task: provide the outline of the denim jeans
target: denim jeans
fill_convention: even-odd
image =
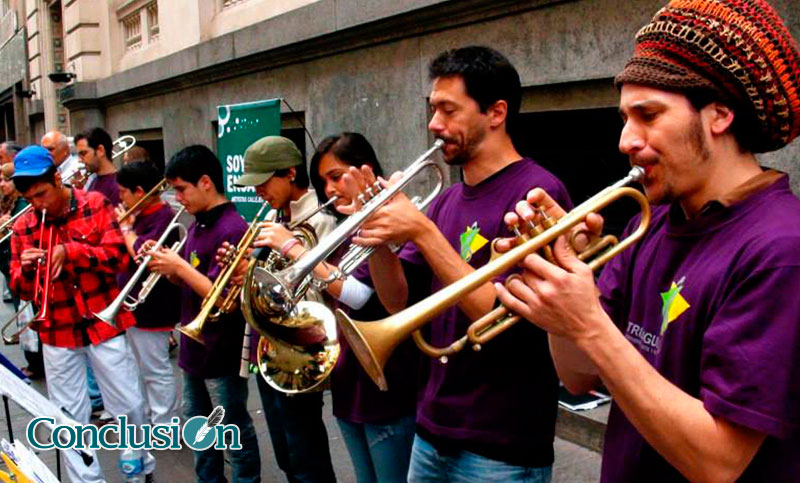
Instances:
[[[290,395],[277,391],[268,385],[260,375],[256,379],[276,459],[280,468],[286,475],[289,482],[334,482],[335,478],[330,455],[327,432],[322,419],[323,393],[318,392]]]
[[[470,452],[460,451],[453,455],[444,455],[440,453],[428,442],[416,435],[413,444],[411,462],[408,477],[408,482],[451,482],[456,483],[498,481],[505,482],[509,481],[531,483],[549,483],[551,478],[552,466],[538,468],[517,466],[486,458]]]
[[[95,377],[94,372],[91,366],[87,364],[87,383],[89,396],[91,401],[92,411],[95,411],[104,409],[104,404],[100,390]]]
[[[405,483],[407,479],[412,445],[414,440],[415,422],[415,416],[408,416],[383,424],[355,423],[337,418],[337,422],[354,466],[357,483],[371,483],[375,482],[388,483]]]
[[[226,411],[222,424],[234,424],[239,426],[242,449],[228,451],[234,482],[259,482],[261,470],[260,454],[255,430],[246,406],[248,395],[247,380],[235,375],[206,379],[193,377],[183,374],[183,400],[182,404],[185,421],[197,415],[208,416],[216,405],[222,405]],[[216,450],[212,447],[203,451],[194,451],[194,466],[197,480],[206,483],[227,482],[224,473],[224,459],[222,450]]]

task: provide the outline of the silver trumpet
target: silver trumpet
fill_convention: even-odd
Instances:
[[[438,185],[423,203],[426,204],[438,194],[443,184],[443,174],[440,168],[432,158],[434,154],[442,149],[445,143],[440,139],[403,171],[403,176],[398,182],[384,189],[377,183],[367,189],[368,200],[361,197],[364,202],[362,208],[347,218],[318,244],[292,265],[277,272],[266,270],[256,270],[251,280],[246,280],[244,284],[253,286],[252,297],[259,299],[257,304],[263,311],[262,316],[284,316],[293,313],[302,295],[302,287],[307,284],[314,268],[328,257],[343,243],[352,237],[370,216],[405,187],[420,173],[427,168],[434,169],[439,177]],[[372,248],[351,248],[340,266],[339,272],[325,280],[314,282],[322,286],[350,272],[372,252]]]
[[[7,329],[14,327],[18,325],[17,321],[24,311],[31,305],[32,301],[26,301],[20,308],[4,325],[2,329],[2,339],[6,345],[14,345],[19,343],[20,336],[23,332],[31,327],[32,322],[29,322],[24,326],[20,328],[13,333],[9,335],[6,334]]]
[[[141,262],[137,270],[128,282],[121,290],[116,299],[105,309],[98,313],[92,314],[98,319],[116,328],[115,319],[120,309],[124,307],[127,311],[133,311],[139,304],[143,303],[161,277],[159,273],[151,272],[145,280],[136,296],[131,295],[133,289],[147,268],[148,264],[152,260],[152,255],[148,255]],[[179,240],[172,245],[171,250],[179,251],[185,243],[187,236],[187,229],[177,221],[186,209],[182,207],[176,214],[151,250],[155,251],[160,249],[174,230],[178,230]]]

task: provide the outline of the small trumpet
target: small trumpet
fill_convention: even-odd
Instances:
[[[642,167],[634,167],[626,177],[597,194],[574,209],[528,240],[496,258],[467,276],[449,285],[418,303],[380,321],[368,322],[353,321],[344,311],[337,310],[337,321],[342,332],[365,370],[382,391],[388,389],[383,369],[394,348],[413,333],[415,341],[422,351],[433,357],[440,357],[446,363],[446,356],[462,349],[470,338],[468,334],[445,348],[433,348],[424,341],[418,331],[430,320],[485,283],[513,268],[528,255],[548,248],[558,237],[567,234],[590,214],[598,211],[620,198],[630,197],[639,203],[642,213],[638,228],[622,241],[606,249],[588,265],[593,269],[598,268],[640,239],[646,231],[650,221],[650,208],[646,197],[636,189],[624,187],[631,182],[640,180],[644,175]],[[484,343],[518,320],[519,316],[508,316],[506,310],[502,307],[473,323],[470,329],[474,344]],[[593,243],[590,250],[598,252]]]
[[[130,294],[147,268],[148,263],[152,260],[152,255],[148,255],[142,260],[134,274],[115,299],[107,308],[98,313],[92,314],[98,319],[116,328],[115,319],[121,308],[131,311],[135,310],[138,305],[143,303],[161,277],[157,272],[151,272],[142,284],[136,297]],[[162,248],[173,231],[177,230],[179,239],[172,245],[171,250],[178,251],[182,248],[187,238],[187,230],[178,220],[186,208],[181,208],[176,214],[151,250],[156,251]]]
[[[6,335],[6,331],[15,324],[23,312],[31,305],[32,301],[27,301],[5,324],[2,330],[2,339],[6,345],[14,345],[19,343],[20,335],[34,323],[29,321],[26,325],[10,335]]]

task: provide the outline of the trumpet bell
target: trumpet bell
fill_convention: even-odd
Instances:
[[[117,328],[115,321],[116,316],[120,308],[119,304],[115,303],[98,313],[95,313],[94,316],[98,319],[111,326]]]
[[[337,309],[336,316],[338,326],[363,368],[377,386],[383,391],[388,391],[388,385],[384,372],[385,365],[394,348],[402,339],[394,340],[383,334],[387,332],[380,322],[360,322],[352,320],[342,309]]]
[[[315,389],[325,381],[333,370],[340,352],[340,347],[337,336],[334,314],[320,302],[300,301],[292,315],[263,324],[257,329],[261,335],[257,351],[259,371],[269,385],[278,391],[290,394],[306,392]]]
[[[185,326],[178,328],[179,332],[201,344],[205,345],[202,334],[203,323],[195,319],[195,320]]]

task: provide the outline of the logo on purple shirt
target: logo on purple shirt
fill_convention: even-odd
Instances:
[[[673,281],[669,290],[660,294],[662,299],[662,322],[660,332],[660,336],[666,332],[668,325],[674,321],[691,306],[680,293],[682,291],[686,277],[684,275],[677,283]]]

